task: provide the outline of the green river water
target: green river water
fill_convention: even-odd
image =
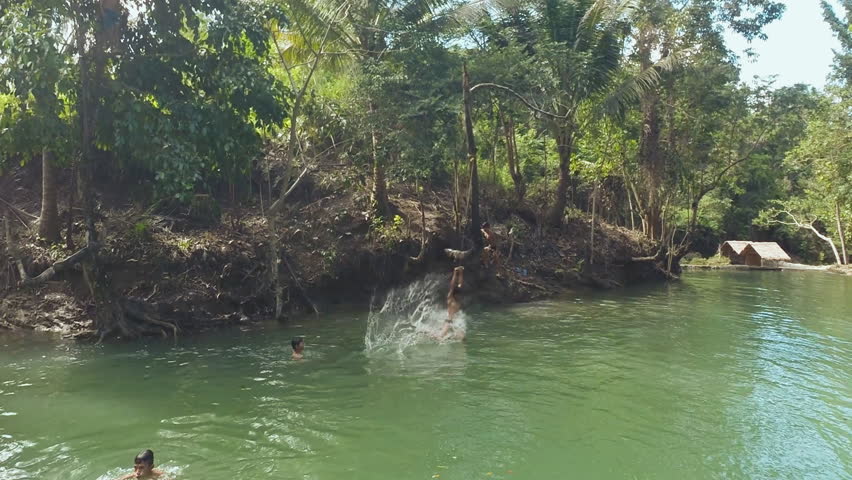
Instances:
[[[650,285],[618,291],[582,293],[550,301],[509,307],[468,309],[466,343],[417,343],[406,348],[365,348],[366,311],[345,311],[282,325],[237,329],[172,341],[93,346],[26,336],[0,336],[0,479],[110,479],[129,471],[134,455],[144,448],[154,449],[157,463],[176,479],[644,479],[851,479],[852,470],[852,279],[818,272],[690,272],[678,283]],[[289,339],[297,334],[307,337],[306,360],[291,361]]]

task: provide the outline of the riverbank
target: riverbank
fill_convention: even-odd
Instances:
[[[652,262],[633,260],[655,254],[655,246],[635,231],[596,222],[594,252],[591,256],[591,220],[585,214],[566,219],[562,229],[539,228],[535,220],[540,216],[528,206],[510,207],[501,192],[486,192],[483,201],[484,215],[501,239],[501,265],[483,268],[478,254],[457,252],[455,260],[445,250],[466,248],[456,230],[451,193],[443,191],[421,193],[403,187],[392,190],[393,219],[380,224],[368,217],[368,193],[345,191],[341,173],[316,173],[307,178],[277,222],[286,315],[293,317],[322,310],[329,305],[344,303],[366,304],[383,292],[433,272],[448,273],[456,263],[467,267],[465,302],[501,303],[530,301],[580,287],[611,288],[665,277]],[[111,200],[124,208],[102,211],[99,228],[104,234],[98,260],[121,307],[164,325],[151,331],[162,335],[184,334],[232,324],[249,323],[272,317],[275,303],[270,283],[268,225],[261,203],[223,206],[220,214],[210,215],[212,208],[154,207]],[[74,250],[40,241],[28,221],[38,210],[37,186],[22,174],[15,203],[24,215],[0,246],[8,258],[0,288],[0,328],[39,330],[83,339],[97,336],[94,326],[95,305],[79,267],[60,272],[46,282],[21,287],[14,267],[18,259],[29,277],[34,277],[71,254]],[[74,244],[84,244],[83,225],[72,224]],[[119,192],[102,192],[103,197]]]
[[[819,271],[842,274],[852,275],[852,267],[846,266],[810,265],[783,262],[776,267],[761,267],[746,265],[736,265],[730,264],[726,265],[714,264],[707,265],[703,264],[682,264],[681,267],[685,270],[738,270],[742,271],[755,270],[795,271]]]
[[[852,265],[845,265],[841,266],[837,265],[834,265],[827,268],[827,271],[833,273],[852,276]]]

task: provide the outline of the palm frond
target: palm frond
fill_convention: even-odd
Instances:
[[[289,66],[295,66],[309,62],[318,54],[324,55],[324,68],[341,69],[351,60],[350,55],[351,51],[357,48],[357,43],[347,30],[343,19],[348,14],[349,3],[344,1],[286,0],[289,21],[287,25],[271,24],[272,37],[279,60]],[[322,52],[318,52],[322,43]]]
[[[636,8],[638,4],[638,0],[596,0],[586,12],[580,21],[574,43],[574,48],[578,50],[581,42],[595,36],[596,32],[603,32],[610,31],[617,23],[627,18],[628,14]]]
[[[473,0],[471,1],[463,1],[443,11],[436,14],[434,18],[444,17],[448,18],[460,25],[471,26],[489,17],[489,15],[511,11],[520,8],[523,4],[523,0]]]
[[[688,49],[671,53],[646,69],[620,83],[600,104],[597,114],[607,116],[621,117],[629,107],[639,101],[642,95],[658,86],[661,79],[661,72],[670,72],[682,64],[687,57],[691,54],[691,50]]]

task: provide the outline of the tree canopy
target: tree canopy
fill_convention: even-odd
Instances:
[[[822,1],[825,20],[840,41],[832,87],[822,92],[806,86],[776,88],[769,79],[753,84],[740,79],[739,61],[724,43],[724,27],[749,39],[766,38],[765,27],[785,13],[782,1],[660,0],[386,1],[174,0],[4,0],[0,14],[0,167],[4,173],[46,151],[59,169],[78,169],[93,192],[120,183],[144,199],[189,203],[196,195],[211,194],[221,201],[250,202],[264,187],[284,194],[299,171],[331,158],[355,172],[360,188],[371,192],[375,217],[389,222],[393,208],[387,189],[412,184],[451,191],[462,217],[462,205],[478,204],[479,180],[488,199],[503,194],[517,199],[517,207],[557,229],[569,215],[595,208],[608,222],[639,230],[656,242],[710,250],[710,238],[778,239],[804,259],[828,258],[829,250],[778,223],[782,210],[814,220],[816,230],[842,243],[852,205],[849,142],[850,1],[842,2],[843,12]],[[470,74],[470,135],[464,130],[463,64]],[[285,145],[284,165],[276,165],[263,158],[270,145]]]

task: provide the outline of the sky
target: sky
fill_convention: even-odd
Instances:
[[[782,18],[763,29],[768,36],[767,40],[755,40],[750,44],[740,36],[732,32],[726,32],[726,38],[729,48],[740,57],[742,80],[750,82],[755,75],[762,77],[777,75],[776,87],[805,83],[821,88],[826,84],[826,78],[829,73],[833,59],[832,49],[839,47],[839,43],[823,20],[819,0],[786,0],[787,8]],[[755,58],[748,58],[743,51],[749,47],[759,55]],[[843,11],[835,8],[836,13]]]

